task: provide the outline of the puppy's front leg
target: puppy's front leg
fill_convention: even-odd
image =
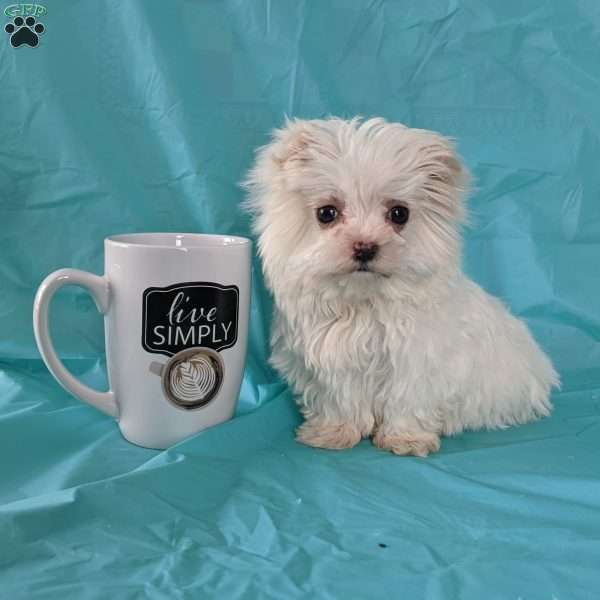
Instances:
[[[417,419],[411,416],[396,416],[392,417],[388,415],[377,428],[373,440],[373,444],[381,449],[388,450],[398,455],[411,455],[423,457],[440,449],[440,439],[438,433],[433,431],[427,431]]]
[[[344,449],[354,447],[361,439],[361,435],[359,429],[352,423],[340,421],[333,421],[319,417],[313,417],[308,419],[297,429],[296,438],[299,442],[314,447],[330,449]]]
[[[300,401],[300,406],[306,420],[297,430],[296,440],[304,444],[320,448],[335,449],[344,449],[352,447],[359,443],[362,437],[368,437],[373,429],[374,420],[370,412],[361,410],[359,402],[333,393],[326,386],[314,385],[306,388]]]

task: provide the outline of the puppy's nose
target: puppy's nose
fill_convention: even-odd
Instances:
[[[372,260],[376,257],[379,248],[377,244],[375,243],[356,242],[353,246],[353,256],[354,260],[365,263]]]

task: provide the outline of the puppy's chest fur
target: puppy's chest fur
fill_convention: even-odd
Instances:
[[[298,356],[302,357],[305,367],[317,372],[348,374],[353,372],[368,377],[388,371],[391,365],[401,357],[408,334],[412,327],[411,315],[401,315],[393,306],[371,302],[364,302],[359,304],[334,306],[324,304],[314,303],[278,317],[280,333],[286,338],[282,342]]]

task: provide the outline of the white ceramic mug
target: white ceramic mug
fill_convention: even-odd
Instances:
[[[251,242],[246,238],[216,235],[161,233],[114,235],[105,240],[105,275],[99,276],[73,269],[61,269],[51,274],[42,282],[35,298],[33,317],[36,342],[47,367],[61,385],[75,396],[117,419],[123,436],[137,445],[161,449],[205,428],[229,419],[233,414],[241,385],[246,355],[251,277]],[[82,286],[90,292],[105,320],[105,340],[110,391],[102,392],[87,387],[68,372],[56,354],[48,331],[48,308],[55,291],[67,284]]]

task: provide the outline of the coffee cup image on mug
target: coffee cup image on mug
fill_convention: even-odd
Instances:
[[[152,362],[149,367],[150,372],[161,377],[161,384],[165,397],[177,407],[189,410],[205,406],[216,396],[221,386],[224,375],[224,365],[221,357],[218,352],[206,347],[193,347],[182,350],[170,358],[166,363]]]

